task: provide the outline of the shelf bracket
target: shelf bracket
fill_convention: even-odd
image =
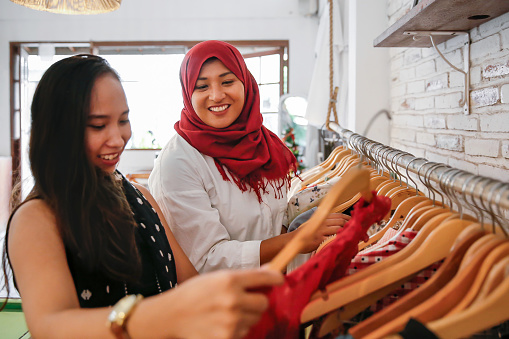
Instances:
[[[432,45],[442,59],[451,67],[455,70],[462,73],[464,76],[464,92],[463,97],[459,104],[463,107],[463,113],[466,115],[470,114],[470,95],[469,91],[470,87],[470,37],[469,32],[459,31],[406,31],[402,34],[414,36],[413,37],[414,40],[419,39],[421,37],[429,37]],[[455,66],[448,60],[444,56],[437,47],[434,41],[433,36],[445,36],[443,35],[452,36],[457,36],[462,35],[467,37],[465,44],[464,42],[465,50],[463,54],[464,58],[464,68],[463,70]]]

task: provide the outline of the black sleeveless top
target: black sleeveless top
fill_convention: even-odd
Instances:
[[[100,272],[96,271],[88,271],[84,268],[73,254],[67,251],[67,260],[74,282],[80,305],[83,308],[103,307],[113,305],[126,294],[141,294],[146,297],[157,294],[172,288],[176,285],[177,279],[176,269],[171,248],[167,239],[164,229],[156,212],[140,192],[122,176],[124,191],[136,222],[138,226],[135,230],[135,236],[142,264],[142,276],[136,283],[127,284],[123,281],[112,280]]]

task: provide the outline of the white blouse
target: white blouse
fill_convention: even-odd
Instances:
[[[260,241],[280,235],[282,226],[286,221],[287,196],[285,191],[278,200],[272,187],[268,185],[269,194],[262,195],[262,203],[259,203],[255,193],[251,191],[242,192],[232,181],[225,181],[218,170],[213,158],[202,154],[177,133],[161,151],[149,179],[150,190],[157,201],[177,240],[199,273],[225,268],[256,268],[260,266]]]

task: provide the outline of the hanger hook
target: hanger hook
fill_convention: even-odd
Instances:
[[[509,220],[504,217],[504,214],[500,207],[500,202],[503,194],[505,193],[509,193],[509,185],[505,184],[504,186],[499,189],[495,202],[496,207],[497,205],[497,210],[498,214],[501,218],[501,220],[504,220],[507,227],[507,231],[503,225],[501,225],[501,228],[506,237],[509,237]],[[507,198],[509,199],[509,194],[507,194]]]
[[[493,208],[493,204],[492,199],[494,192],[500,187],[505,185],[506,184],[502,182],[498,182],[494,180],[490,179],[490,180],[493,184],[488,193],[487,196],[486,202],[488,207],[487,209],[489,212],[492,219],[493,225],[493,233],[495,233],[495,228],[497,224],[501,227],[502,227],[502,223],[500,221]],[[487,184],[485,187],[484,185],[483,191],[481,195],[481,202],[486,209],[486,205],[484,203],[484,190],[488,189],[487,188]]]
[[[424,178],[428,185],[429,189],[430,189],[437,193],[441,198],[442,206],[446,207],[445,206],[444,196],[442,195],[438,189],[434,188],[431,182],[431,175],[433,171],[437,169],[442,167],[451,168],[451,166],[444,164],[440,163],[436,163],[433,165],[428,169],[426,171],[424,175]]]
[[[427,190],[428,192],[428,198],[433,201],[434,204],[435,202],[435,195],[433,191],[429,189],[426,182],[423,180],[424,178],[421,174],[420,172],[423,167],[430,164],[434,164],[436,163],[425,160],[427,161],[422,164],[421,164],[417,170],[417,172],[418,178]],[[431,194],[433,194],[433,198],[431,198]]]
[[[482,177],[471,174],[470,173],[470,177],[465,180],[462,186],[462,196],[465,203],[471,207],[472,207],[472,211],[476,214],[477,219],[479,220],[482,227],[484,227],[484,215],[483,210],[478,207],[475,203],[473,195],[473,192],[479,181],[483,179]],[[471,204],[470,202],[469,202],[466,194],[466,190],[467,186],[472,180],[475,180],[475,182],[471,189],[470,196],[472,200]]]
[[[404,176],[398,169],[398,163],[401,158],[406,155],[410,155],[408,152],[400,151],[399,152],[392,160],[394,161],[393,164],[393,168],[394,172],[398,175],[400,183],[400,186],[402,186],[402,179]],[[408,179],[407,178],[406,183],[407,188],[409,187],[408,183]]]
[[[407,178],[413,183],[416,190],[416,195],[418,195],[419,189],[418,185],[417,184],[412,178],[409,173],[409,167],[411,163],[418,160],[422,160],[427,161],[427,159],[423,158],[415,158],[411,160],[409,160],[411,161],[407,164],[405,169],[406,171]]]
[[[444,172],[445,178],[443,182],[444,186],[441,186],[442,190],[446,193],[447,197],[449,198],[451,211],[453,210],[453,199],[456,204],[458,208],[458,213],[460,214],[460,218],[463,218],[463,208],[459,200],[454,193],[454,182],[456,175],[463,174],[467,172],[454,168],[450,168]]]
[[[400,186],[402,186],[401,177],[399,174],[399,173],[395,168],[395,158],[402,153],[400,152],[402,151],[395,149],[390,153],[395,152],[397,153],[393,156],[392,157],[389,163],[389,166],[394,174],[395,178],[395,180],[397,176],[399,178],[397,178],[400,182]]]

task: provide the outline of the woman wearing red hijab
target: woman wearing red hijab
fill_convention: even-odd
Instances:
[[[276,135],[263,126],[258,85],[248,69],[239,51],[230,44],[219,41],[205,41],[194,46],[186,55],[181,66],[180,76],[184,103],[180,121],[175,124],[176,134],[160,152],[149,180],[150,190],[158,202],[178,241],[198,271],[203,272],[224,268],[255,268],[268,261],[294,236],[294,232],[281,234],[287,205],[286,195],[290,178],[290,172],[295,170],[297,165],[295,157]],[[314,238],[309,240],[307,251],[312,252],[326,236],[333,234],[346,222],[342,215],[332,215]]]

